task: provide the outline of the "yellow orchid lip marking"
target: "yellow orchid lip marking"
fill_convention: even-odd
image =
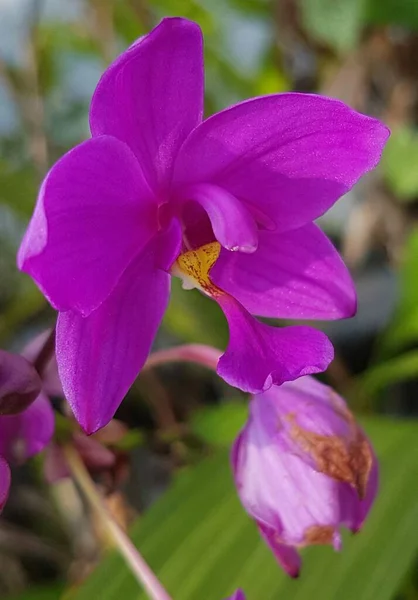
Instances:
[[[184,289],[191,289],[196,288],[211,296],[219,295],[223,293],[212,281],[210,277],[210,271],[216,262],[220,254],[221,247],[219,242],[211,242],[193,250],[186,251],[178,257],[171,270],[172,274],[182,279]]]

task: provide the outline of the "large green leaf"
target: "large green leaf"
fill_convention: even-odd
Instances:
[[[301,579],[293,582],[283,574],[269,551],[260,540],[254,525],[245,515],[239,503],[232,483],[227,452],[221,452],[204,461],[198,466],[181,473],[172,487],[132,529],[133,539],[176,600],[223,600],[238,586],[246,590],[247,600],[276,600],[280,599],[305,600],[318,596],[323,600],[389,600],[393,598],[412,564],[418,547],[417,529],[418,525],[418,447],[417,443],[418,425],[414,423],[371,420],[366,422],[366,428],[375,445],[382,467],[380,494],[369,520],[359,536],[346,535],[343,553],[337,555],[330,548],[316,547],[304,551],[304,565]],[[110,553],[74,596],[75,600],[121,600],[144,600],[145,596],[116,553]]]

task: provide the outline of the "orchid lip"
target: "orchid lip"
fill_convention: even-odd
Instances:
[[[189,250],[183,253],[178,257],[171,270],[172,275],[176,276],[182,279],[184,289],[192,289],[196,288],[210,296],[218,296],[224,292],[214,284],[210,277],[210,272],[219,256],[221,248],[219,242],[211,242],[200,247],[194,250]]]

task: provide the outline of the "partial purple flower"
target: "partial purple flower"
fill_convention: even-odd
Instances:
[[[2,511],[7,500],[9,492],[11,480],[10,469],[6,461],[0,456],[0,512]]]
[[[50,441],[54,430],[54,417],[52,408],[49,401],[41,392],[36,399],[27,409],[20,413],[0,416],[0,510],[2,509],[7,498],[10,485],[10,474],[9,465],[19,465],[43,450]]]
[[[7,498],[10,485],[10,472],[9,465],[19,465],[42,450],[51,440],[54,430],[54,417],[53,410],[48,399],[42,390],[43,383],[32,364],[26,358],[0,350],[0,510],[2,509]]]
[[[241,589],[237,589],[234,594],[228,599],[226,600],[245,600],[245,596],[242,590]]]
[[[331,344],[321,332],[303,326],[276,330],[255,320],[252,315],[287,318],[332,319],[353,315],[356,302],[352,280],[332,244],[312,222],[353,186],[363,174],[376,166],[389,130],[376,120],[357,113],[339,101],[308,94],[280,94],[248,100],[203,120],[203,39],[198,25],[182,18],[165,19],[148,35],[137,41],[105,71],[94,94],[90,111],[91,138],[62,157],[49,172],[41,188],[35,211],[17,257],[20,268],[31,275],[59,314],[57,328],[57,360],[64,391],[80,424],[90,433],[107,424],[146,360],[169,299],[170,273],[178,275],[217,301],[226,315],[230,330],[230,343],[219,363],[218,373],[231,384],[254,394],[301,375],[325,370],[333,355]]]
[[[21,464],[31,457],[43,450],[52,438],[54,427],[54,416],[52,407],[47,397],[42,392],[33,403],[24,411],[19,414],[0,417],[0,455],[11,464]]]
[[[41,379],[32,364],[22,356],[13,354],[0,349],[0,416],[20,413],[32,403],[40,393],[42,384]]]
[[[235,442],[232,453],[232,467],[239,496],[246,511],[256,522],[262,536],[272,550],[283,569],[293,577],[298,576],[301,563],[298,548],[314,544],[331,544],[337,551],[341,546],[340,526],[345,526],[355,533],[360,529],[372,505],[378,487],[378,466],[373,450],[363,431],[357,424],[343,399],[330,388],[308,376],[295,381],[283,384],[253,398],[251,402],[249,420]]]

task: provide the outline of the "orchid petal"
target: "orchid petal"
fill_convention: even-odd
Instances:
[[[56,163],[43,182],[35,211],[19,251],[18,262],[20,268],[32,276],[55,309],[62,310],[74,310],[86,316],[104,301],[131,260],[156,232],[156,214],[157,206],[144,179],[136,158],[125,144],[107,135],[86,141],[68,153]]]
[[[0,455],[4,457],[9,463],[19,464],[38,453],[50,442],[54,431],[54,413],[51,405],[47,397],[42,392],[38,397],[26,410],[19,414],[0,417]]]
[[[269,547],[272,551],[276,559],[285,572],[292,578],[297,578],[299,575],[302,561],[299,552],[294,547],[282,544],[278,541],[276,532],[270,530],[262,524],[257,523],[260,534]]]
[[[218,286],[236,298],[250,313],[274,318],[323,319],[335,319],[352,316],[356,309],[356,296],[354,284],[346,267],[332,244],[317,226],[312,223],[298,229],[281,233],[266,231],[259,231],[259,245],[257,251],[252,254],[234,253],[222,251],[211,272],[211,278]]]
[[[109,422],[140,371],[145,362],[168,302],[169,294],[169,274],[155,267],[156,251],[152,243],[126,270],[113,292],[101,306],[89,316],[84,318],[72,311],[59,314],[57,328],[57,361],[64,392],[77,420],[86,432],[91,434]]]
[[[257,321],[236,301],[231,297],[224,294],[214,298],[220,305],[227,319],[230,333],[230,340],[226,351],[219,360],[217,372],[229,384],[246,392],[259,393],[269,388],[274,384],[280,385],[284,382],[293,380],[303,375],[324,371],[333,358],[333,347],[324,333],[310,327],[298,326],[276,328]]]
[[[181,149],[175,165],[174,182],[184,184],[205,182],[220,186],[245,203],[266,226],[283,231],[300,227],[321,215],[355,184],[362,175],[376,166],[389,133],[379,121],[355,112],[340,101],[310,94],[288,93],[257,98],[240,103],[210,117],[192,132]]]
[[[362,527],[369,513],[377,495],[379,484],[379,469],[377,459],[373,452],[373,462],[368,479],[365,496],[363,500],[359,499],[357,491],[351,486],[347,484],[342,485],[340,489],[341,520],[353,533],[357,533]]]
[[[6,461],[0,456],[0,512],[2,511],[7,500],[9,493],[10,486],[11,482],[11,478],[10,469]]]
[[[258,239],[258,235],[257,226],[253,217],[244,204],[223,189],[213,185],[203,184],[190,186],[182,192],[189,198],[199,204],[206,212],[210,220],[212,227],[214,236],[225,249],[232,251],[239,251],[242,253],[252,253],[257,249]]]
[[[167,183],[171,175],[173,160],[185,138],[202,119],[203,109],[203,44],[201,30],[197,24],[180,18],[169,18],[163,20],[153,31],[138,40],[109,67],[100,80],[92,100],[90,115],[90,125],[93,136],[109,134],[127,143],[136,155],[144,170],[147,179],[154,190]]]

